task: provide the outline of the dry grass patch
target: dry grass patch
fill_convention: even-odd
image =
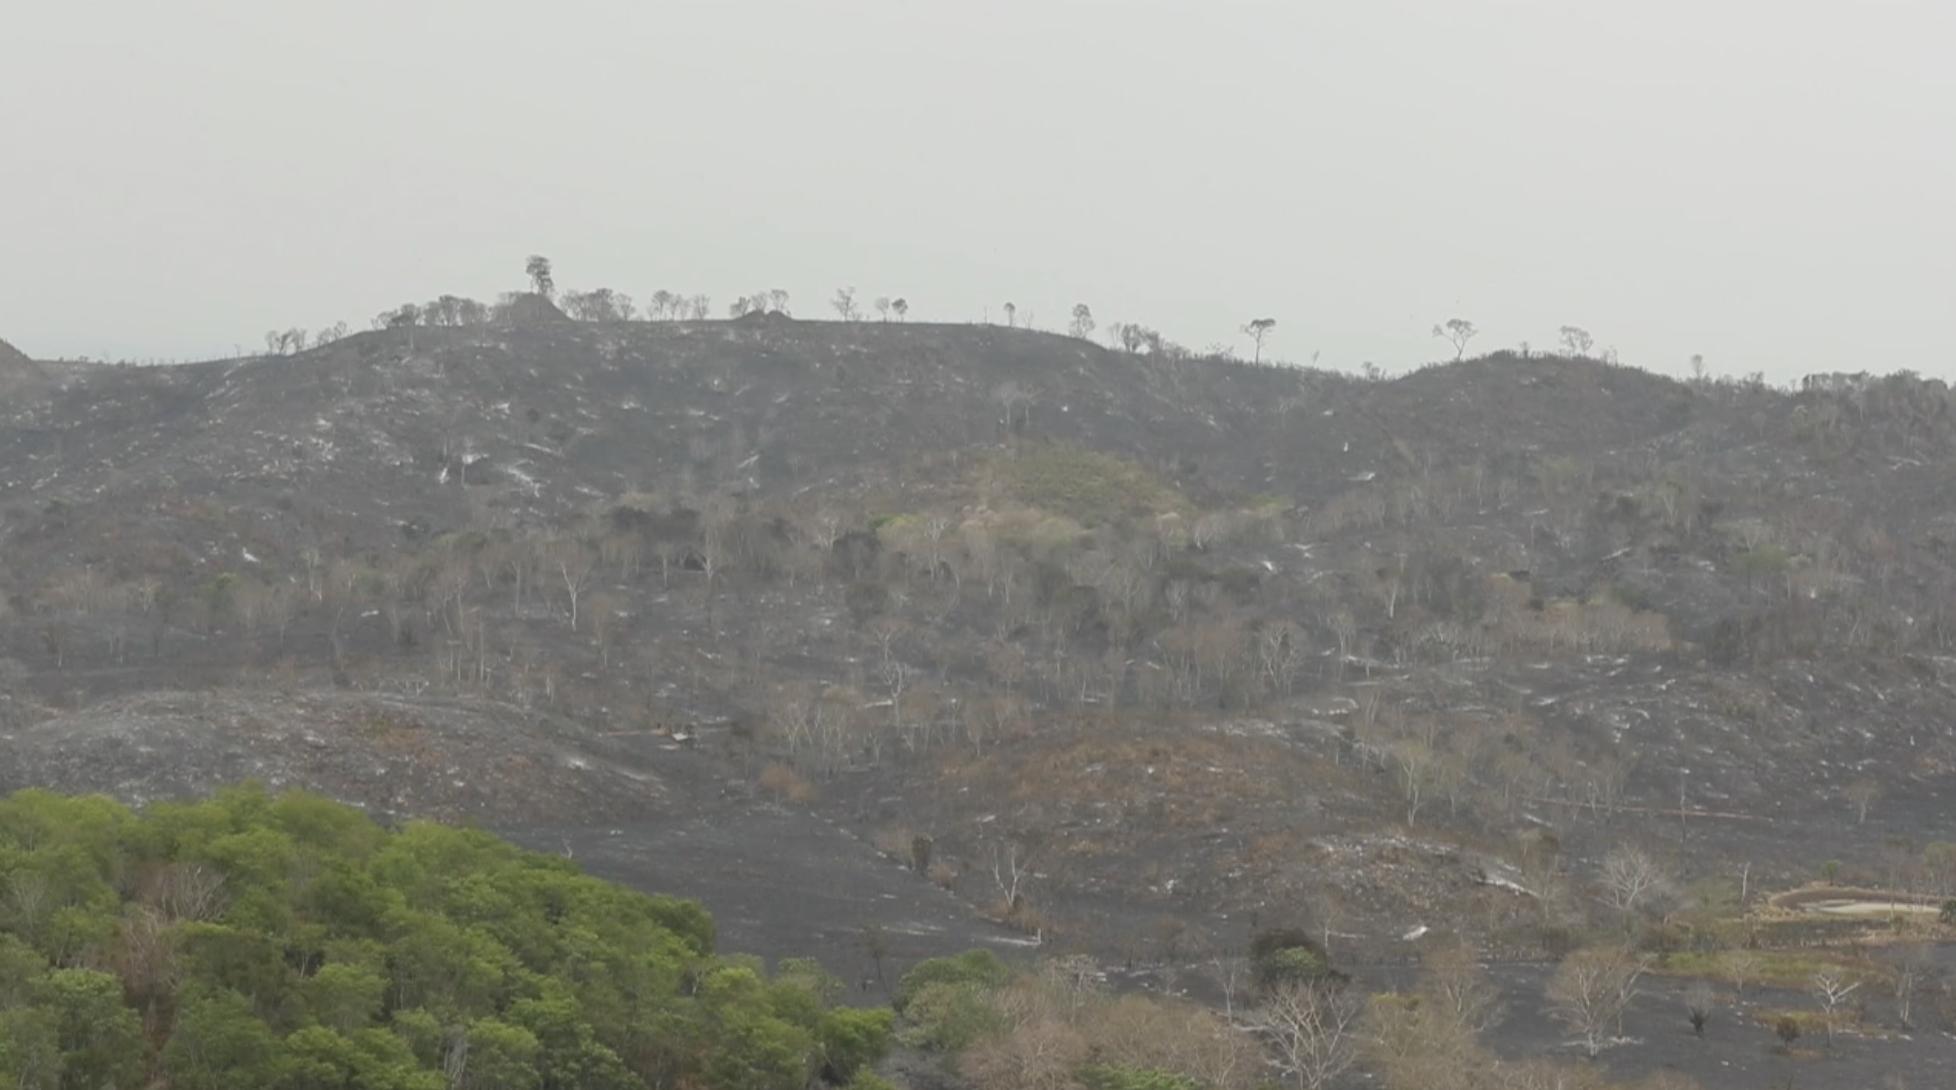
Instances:
[[[819,792],[807,779],[785,764],[776,762],[768,765],[763,769],[758,779],[760,789],[776,799],[797,805],[809,805],[819,800]]]

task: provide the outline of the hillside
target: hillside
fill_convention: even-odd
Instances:
[[[602,848],[601,830],[782,810],[846,830],[838,877],[905,862],[978,909],[1044,939],[1144,961],[1237,941],[1259,920],[1310,919],[1376,960],[1403,956],[1402,932],[1442,923],[1522,955],[1597,909],[1587,890],[1605,850],[1632,841],[1665,852],[1690,881],[1733,873],[1792,885],[1825,865],[1921,889],[1956,765],[1951,683],[1956,680],[1956,424],[1947,387],[1912,377],[1820,376],[1796,392],[1737,382],[1689,384],[1589,359],[1496,354],[1381,381],[1161,352],[1135,354],[1055,335],[988,326],[810,322],[765,314],[730,321],[574,322],[552,308],[517,321],[365,332],[291,355],[165,368],[89,367],[10,392],[0,407],[0,717],[7,761],[0,780],[156,798],[255,773],[393,813],[425,812]],[[759,889],[778,844],[748,844]]]

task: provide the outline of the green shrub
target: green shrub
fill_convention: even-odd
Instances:
[[[822,1057],[823,1077],[832,1083],[847,1083],[860,1071],[884,1059],[891,1049],[895,1014],[889,1009],[836,1008],[825,1012],[816,1026],[816,1041]]]
[[[906,1000],[903,1016],[905,1025],[898,1038],[907,1046],[933,1052],[956,1053],[1002,1027],[1002,1020],[990,1001],[993,989],[973,982],[932,982],[919,988]]]
[[[1141,467],[1113,456],[1057,442],[1025,452],[1006,463],[1005,477],[1010,494],[1021,502],[1065,516],[1087,526],[1113,524],[1123,517],[1186,509],[1187,503],[1178,491]]]
[[[1268,990],[1292,983],[1316,983],[1321,981],[1342,979],[1342,975],[1332,968],[1322,948],[1306,932],[1293,928],[1272,928],[1259,933],[1251,940],[1250,959],[1253,979],[1260,989]]]
[[[894,1084],[866,1066],[856,1072],[845,1085],[844,1090],[896,1090]]]
[[[1202,1090],[1203,1084],[1193,1077],[1157,1069],[1145,1069],[1123,1065],[1101,1064],[1089,1064],[1080,1071],[1080,1082],[1090,1090]]]
[[[891,1004],[898,1014],[906,1014],[909,1003],[926,987],[933,984],[973,985],[989,991],[1009,982],[1013,971],[999,956],[990,950],[976,948],[956,955],[922,960],[902,977]]]

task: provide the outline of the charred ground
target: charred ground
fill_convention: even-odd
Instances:
[[[1611,914],[1595,894],[1595,862],[1613,845],[1648,847],[1708,904],[1741,866],[1755,889],[1822,869],[1934,893],[1923,850],[1943,835],[1956,746],[1949,710],[1956,676],[1956,395],[1916,376],[1820,376],[1789,392],[1754,382],[1683,382],[1591,359],[1496,354],[1381,381],[1168,352],[1130,353],[1051,334],[986,326],[788,320],[575,322],[542,305],[511,322],[367,332],[291,355],[149,369],[0,361],[0,719],[6,733],[0,788],[35,783],[152,798],[243,773],[312,786],[390,812],[461,816],[586,852],[670,891],[731,885],[703,859],[722,853],[747,919],[813,848],[760,832],[779,819],[818,823],[835,889],[878,888],[901,866],[1028,935],[1136,963],[1174,963],[1239,942],[1258,922],[1307,922],[1360,962],[1407,957],[1406,933],[1442,926],[1517,957],[1538,955]],[[917,925],[919,955],[973,940]],[[712,813],[711,852],[674,847]],[[856,920],[818,924],[841,949]]]

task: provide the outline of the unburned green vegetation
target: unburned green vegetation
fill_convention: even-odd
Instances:
[[[1045,443],[1023,450],[997,467],[1005,491],[1018,501],[1074,520],[1086,526],[1110,524],[1123,519],[1182,511],[1190,506],[1175,488],[1135,464],[1111,455],[1063,443]]]
[[[641,894],[582,874],[569,860],[519,850],[487,833],[418,822],[390,831],[356,811],[316,796],[243,787],[198,803],[154,803],[138,814],[106,799],[21,791],[0,803],[0,1088],[116,1087],[442,1090],[451,1086],[581,1090],[683,1085],[722,1090],[797,1090],[818,1082],[846,1084],[888,1052],[892,1012],[836,1006],[842,984],[810,961],[783,960],[771,977],[757,959],[716,954],[714,923],[696,902]]]

